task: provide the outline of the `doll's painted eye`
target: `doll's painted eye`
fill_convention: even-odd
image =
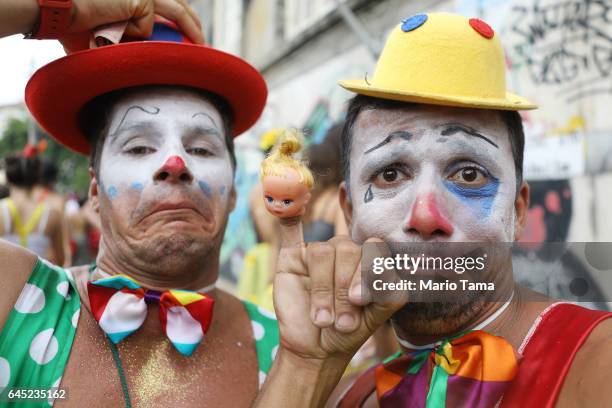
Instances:
[[[266,201],[269,203],[273,203],[274,201],[274,199],[270,196],[265,196]]]
[[[293,202],[293,200],[289,199],[285,199],[284,201],[283,199],[283,204],[286,206],[288,206],[292,204]]]

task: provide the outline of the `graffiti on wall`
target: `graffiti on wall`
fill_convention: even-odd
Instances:
[[[612,138],[608,137],[612,132],[612,118],[603,111],[612,101],[612,0],[511,0],[500,30],[507,57],[510,87],[538,103],[540,107],[537,111],[527,114],[530,120],[526,127],[528,137],[540,144],[548,154],[541,155],[533,162],[550,171],[532,174],[534,179],[558,178],[611,171],[612,167],[602,152],[612,151]],[[531,143],[535,153],[539,144]]]
[[[513,63],[519,66],[525,66],[531,79],[535,84],[555,86],[555,94],[568,103],[575,102],[583,98],[603,93],[612,93],[612,31],[610,27],[612,23],[612,3],[608,0],[582,0],[552,1],[536,0],[529,4],[518,4],[513,6],[509,18],[510,24],[509,31],[514,35],[514,39],[507,51]]]

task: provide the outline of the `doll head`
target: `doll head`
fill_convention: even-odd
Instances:
[[[270,213],[281,218],[287,218],[304,215],[305,207],[311,197],[310,190],[314,183],[312,174],[305,163],[292,156],[301,149],[301,144],[298,132],[294,130],[286,130],[280,139],[280,143],[261,164],[260,178],[262,183],[265,206]]]

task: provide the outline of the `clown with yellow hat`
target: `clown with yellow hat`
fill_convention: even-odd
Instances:
[[[597,379],[608,376],[612,354],[600,357],[600,335],[612,336],[611,313],[558,302],[514,282],[511,245],[522,237],[527,218],[530,186],[522,178],[524,135],[519,110],[535,109],[537,105],[506,90],[504,54],[497,33],[483,20],[444,13],[425,13],[405,18],[392,30],[372,76],[339,82],[342,87],[357,94],[349,102],[343,133],[344,182],[340,185],[340,202],[351,236],[306,248],[306,262],[301,263],[288,252],[282,260],[292,271],[276,281],[273,291],[281,329],[281,348],[260,400],[268,406],[321,406],[326,403],[341,407],[509,407],[592,406],[608,400]],[[346,378],[337,385],[349,361],[362,344],[375,332],[379,351],[390,339],[379,336],[389,330],[398,351],[355,378]],[[283,247],[302,242],[300,224],[282,225]],[[301,385],[295,396],[281,391],[290,383]],[[296,304],[308,311],[299,317]]]

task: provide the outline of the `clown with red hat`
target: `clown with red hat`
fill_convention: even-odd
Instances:
[[[64,269],[21,249],[0,242],[2,300],[0,307],[0,392],[21,389],[53,390],[39,399],[45,404],[69,397],[80,406],[203,406],[248,406],[270,369],[278,343],[278,330],[274,316],[217,288],[220,251],[228,216],[236,203],[234,138],[249,129],[259,118],[266,101],[267,87],[260,73],[244,60],[203,43],[198,18],[184,0],[36,0],[18,1],[6,10],[16,20],[6,30],[28,32],[30,38],[60,38],[69,54],[38,69],[27,83],[25,99],[28,108],[41,127],[64,146],[91,157],[90,201],[101,222],[100,250],[94,265]]]

